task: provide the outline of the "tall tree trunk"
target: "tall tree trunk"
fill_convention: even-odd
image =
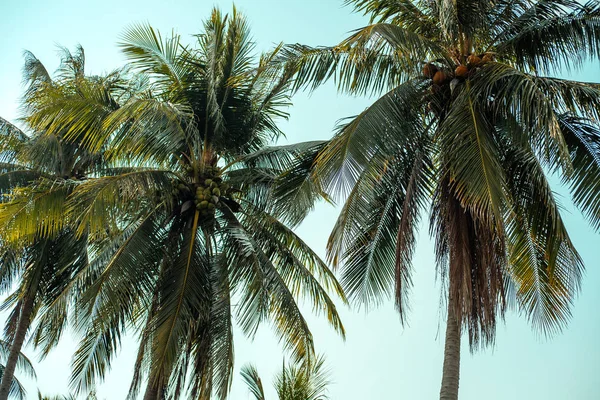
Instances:
[[[31,322],[31,316],[33,309],[34,297],[30,295],[22,303],[17,327],[14,338],[11,345],[9,355],[2,378],[0,385],[0,400],[7,400],[9,395],[10,389],[12,383],[17,362],[19,356],[28,330]]]
[[[448,304],[448,311],[445,341],[445,346],[443,372],[440,394],[440,400],[457,400],[459,387],[460,362],[461,326],[455,313],[454,303],[450,297]]]

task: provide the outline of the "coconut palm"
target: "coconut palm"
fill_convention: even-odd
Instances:
[[[310,363],[291,363],[287,365],[284,363],[282,370],[276,375],[274,384],[279,400],[327,400],[327,386],[331,383],[328,377],[329,371],[325,369],[324,357],[319,357]],[[266,400],[264,390],[261,379],[256,368],[252,365],[245,365],[241,371],[241,375],[249,390],[256,400]]]
[[[435,238],[437,267],[442,279],[448,307],[441,399],[457,399],[459,382],[460,336],[467,331],[472,349],[493,342],[497,322],[513,298],[519,308],[543,334],[551,334],[563,327],[570,317],[572,301],[578,290],[584,265],[567,233],[548,175],[555,174],[570,191],[572,199],[595,228],[600,227],[600,131],[597,123],[600,110],[600,85],[550,77],[561,68],[575,69],[600,55],[600,3],[593,1],[585,4],[568,0],[417,1],[403,0],[356,0],[347,2],[371,17],[371,24],[358,30],[336,47],[288,46],[280,65],[297,69],[296,88],[315,87],[333,77],[341,91],[356,94],[379,94],[379,99],[357,116],[343,122],[335,136],[315,161],[324,189],[346,200],[328,243],[329,256],[335,265],[342,265],[342,283],[351,298],[370,305],[391,294],[404,321],[411,284],[411,263],[420,219],[427,208],[431,214],[430,233]]]
[[[255,60],[246,20],[235,10],[228,17],[215,9],[197,38],[197,47],[184,45],[177,34],[163,40],[159,32],[147,25],[134,25],[124,33],[121,45],[139,87],[134,95],[125,99],[115,97],[118,108],[107,115],[93,100],[78,95],[49,102],[30,118],[31,125],[48,132],[69,126],[67,136],[92,151],[105,147],[110,162],[123,167],[119,173],[87,181],[76,187],[67,208],[95,243],[86,280],[93,282],[78,303],[78,327],[85,334],[74,360],[72,383],[76,391],[86,390],[102,377],[119,346],[119,338],[127,332],[139,334],[139,349],[129,396],[135,399],[146,376],[144,399],[209,398],[212,393],[223,399],[229,390],[233,360],[233,318],[248,336],[254,335],[261,322],[271,320],[276,332],[296,359],[313,358],[313,337],[296,301],[305,296],[317,311],[324,313],[337,332],[345,332],[329,292],[344,297],[341,287],[323,261],[292,231],[323,193],[310,177],[310,168],[322,142],[265,147],[282,135],[275,121],[287,116],[285,109],[289,104],[290,73],[266,68],[280,49]]]
[[[64,395],[48,396],[44,396],[40,394],[38,394],[38,400],[75,400],[75,397],[71,395]]]
[[[59,395],[49,396],[43,395],[40,393],[38,393],[38,399],[41,400],[76,400],[75,396],[69,394],[65,395]],[[85,398],[85,400],[97,400],[97,396],[96,396],[95,392],[90,392]]]
[[[66,200],[77,184],[104,167],[103,155],[86,151],[75,142],[64,140],[63,131],[57,130],[52,134],[34,130],[28,135],[4,119],[0,119],[0,229],[1,233],[0,252],[2,263],[0,270],[0,288],[4,293],[11,292],[2,308],[12,308],[5,331],[11,347],[0,387],[0,399],[6,400],[12,388],[11,383],[23,344],[34,319],[39,316],[37,326],[31,337],[35,346],[40,347],[44,356],[57,343],[66,324],[69,304],[68,299],[73,280],[88,263],[86,234],[79,235],[70,227],[63,211]],[[88,78],[84,76],[85,55],[80,46],[74,54],[64,49],[57,77],[53,79],[39,60],[31,53],[25,53],[25,79],[28,85],[24,100],[25,113],[33,113],[40,104],[46,104],[47,98],[57,98],[85,91],[87,86],[109,87],[114,78]]]

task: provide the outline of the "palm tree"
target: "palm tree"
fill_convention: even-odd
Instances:
[[[281,48],[255,61],[246,21],[236,10],[228,16],[215,9],[197,38],[197,47],[185,46],[177,35],[165,39],[149,25],[135,25],[125,32],[121,45],[139,89],[127,99],[112,95],[119,107],[107,115],[100,116],[104,108],[79,95],[49,102],[29,119],[31,125],[48,132],[68,126],[67,137],[85,144],[90,152],[104,147],[111,163],[122,166],[119,172],[82,183],[74,191],[67,209],[96,243],[86,277],[92,283],[78,304],[78,326],[84,335],[74,361],[72,383],[75,391],[88,390],[105,372],[119,346],[120,337],[127,332],[139,334],[139,347],[129,397],[135,398],[146,375],[144,399],[209,398],[212,393],[223,399],[229,390],[233,360],[233,318],[247,335],[253,336],[261,322],[268,320],[296,359],[313,358],[313,337],[296,301],[306,297],[316,311],[324,313],[337,332],[344,333],[336,308],[328,293],[335,293],[345,301],[342,289],[325,263],[292,231],[323,193],[310,177],[311,165],[323,142],[271,147],[265,146],[283,135],[275,121],[286,116],[285,108],[289,105],[290,73],[266,68]]]
[[[418,224],[425,208],[431,212],[430,233],[435,238],[437,267],[442,278],[447,300],[446,346],[440,399],[458,398],[461,334],[467,331],[472,349],[493,341],[497,321],[512,300],[543,334],[556,333],[569,319],[571,305],[580,285],[583,264],[564,226],[559,207],[547,176],[555,173],[571,192],[573,201],[596,229],[600,226],[600,85],[549,77],[561,68],[576,68],[600,55],[600,4],[595,1],[584,4],[568,0],[453,0],[352,0],[356,10],[371,16],[371,24],[358,30],[336,47],[288,46],[276,66],[296,69],[296,87],[316,87],[333,76],[340,90],[354,94],[376,93],[382,96],[359,115],[345,121],[315,161],[324,190],[346,199],[327,246],[332,263],[343,266],[342,284],[353,299],[372,305],[393,292],[400,315],[404,321],[411,284],[411,262]]]
[[[324,357],[319,357],[310,363],[292,363],[288,365],[284,364],[282,370],[276,375],[274,384],[279,400],[324,400],[328,399],[326,392],[330,381],[328,377],[329,371],[325,369],[324,361]],[[256,400],[266,400],[263,385],[257,370],[253,365],[247,365],[242,368],[241,373],[242,377],[248,388]]]
[[[58,395],[50,396],[42,395],[42,394],[38,392],[38,399],[41,400],[76,400],[76,397],[72,395],[68,394],[69,395]],[[86,396],[85,400],[97,400],[97,396],[96,396],[95,392],[91,392]]]
[[[42,348],[43,356],[57,343],[66,324],[69,304],[67,300],[75,276],[87,265],[87,236],[76,234],[64,217],[63,207],[74,187],[102,168],[104,163],[102,154],[85,151],[75,142],[66,142],[60,130],[52,134],[34,130],[30,136],[0,117],[0,228],[2,233],[0,247],[1,266],[0,271],[0,288],[5,293],[14,290],[7,298],[3,307],[12,309],[5,331],[11,347],[0,386],[0,400],[6,400],[13,389],[13,376],[25,338],[36,316],[41,316],[32,337],[33,344]],[[64,49],[57,78],[53,80],[43,65],[33,54],[26,52],[25,78],[29,85],[24,98],[25,111],[33,113],[48,97],[57,98],[82,91],[89,85],[110,86],[110,79],[84,77],[85,56],[80,46],[74,54]]]

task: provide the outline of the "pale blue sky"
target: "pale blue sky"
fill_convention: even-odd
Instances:
[[[564,216],[573,239],[586,263],[587,269],[582,291],[575,304],[572,321],[565,332],[549,340],[541,338],[532,331],[526,321],[512,312],[499,327],[495,348],[470,355],[464,342],[461,376],[460,395],[461,400],[487,399],[492,400],[525,399],[532,400],[599,400],[600,372],[600,314],[597,307],[600,302],[599,236],[590,229],[564,197],[563,202],[566,209]],[[348,336],[345,343],[318,318],[310,316],[318,351],[325,353],[335,382],[330,389],[330,398],[348,400],[381,399],[434,399],[438,396],[443,352],[443,329],[439,309],[439,286],[436,282],[433,249],[424,224],[415,258],[415,287],[412,297],[413,306],[409,327],[402,329],[391,301],[370,312],[352,311],[340,306]],[[229,12],[231,1],[204,1],[106,0],[102,1],[62,0],[48,1],[36,0],[6,1],[0,2],[0,115],[12,121],[18,117],[18,103],[21,92],[22,50],[30,50],[51,69],[57,66],[56,44],[72,47],[79,42],[86,50],[88,72],[101,73],[123,64],[115,44],[119,35],[129,23],[147,21],[167,34],[173,28],[185,38],[200,31],[201,24],[214,4]],[[342,0],[277,1],[273,0],[238,0],[235,5],[248,16],[259,49],[269,49],[274,43],[335,44],[351,30],[366,24],[366,19],[341,6]],[[328,138],[337,119],[358,113],[369,103],[369,99],[353,98],[337,95],[329,84],[310,95],[300,94],[295,98],[290,120],[281,124],[290,142]],[[283,353],[269,328],[265,326],[253,342],[247,341],[238,331],[236,345],[236,369],[231,398],[235,400],[250,398],[237,372],[244,363],[254,362],[267,383],[281,364]],[[68,365],[75,344],[68,337],[55,352],[38,366],[39,385],[45,393],[64,393],[67,389],[69,372]],[[127,391],[136,343],[128,339],[105,384],[98,388],[99,399],[123,399]],[[323,256],[327,236],[336,218],[337,209],[320,204],[298,230],[299,234]],[[574,79],[597,80],[598,66],[597,61],[583,72],[569,76]],[[25,352],[33,356],[30,348]]]

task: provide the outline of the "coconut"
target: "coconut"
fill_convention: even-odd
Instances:
[[[468,72],[468,68],[464,65],[459,65],[455,70],[455,75],[460,78],[464,78],[467,76]]]
[[[485,53],[483,57],[482,58],[482,62],[485,63],[486,63],[494,61],[494,55],[490,53]]]
[[[217,188],[213,188],[212,193],[212,194],[216,196],[220,196],[221,194],[220,190]]]
[[[433,83],[437,85],[442,85],[446,79],[447,77],[446,73],[444,71],[440,70],[441,71],[436,72],[434,76],[433,77]]]
[[[213,182],[212,179],[206,179],[204,183],[206,187],[207,186],[208,187],[209,185],[210,187]]]
[[[199,203],[199,207],[202,209],[204,209],[208,207],[209,203],[208,201],[204,200]]]
[[[471,54],[467,59],[468,64],[471,66],[478,66],[481,62],[481,58],[474,54]]]
[[[427,77],[428,78],[433,78],[436,73],[438,70],[436,66],[430,63],[428,63],[424,65],[423,70],[423,75]]]
[[[215,204],[211,203],[208,203],[207,208],[208,206],[208,210],[212,211],[215,210],[216,207]]]

